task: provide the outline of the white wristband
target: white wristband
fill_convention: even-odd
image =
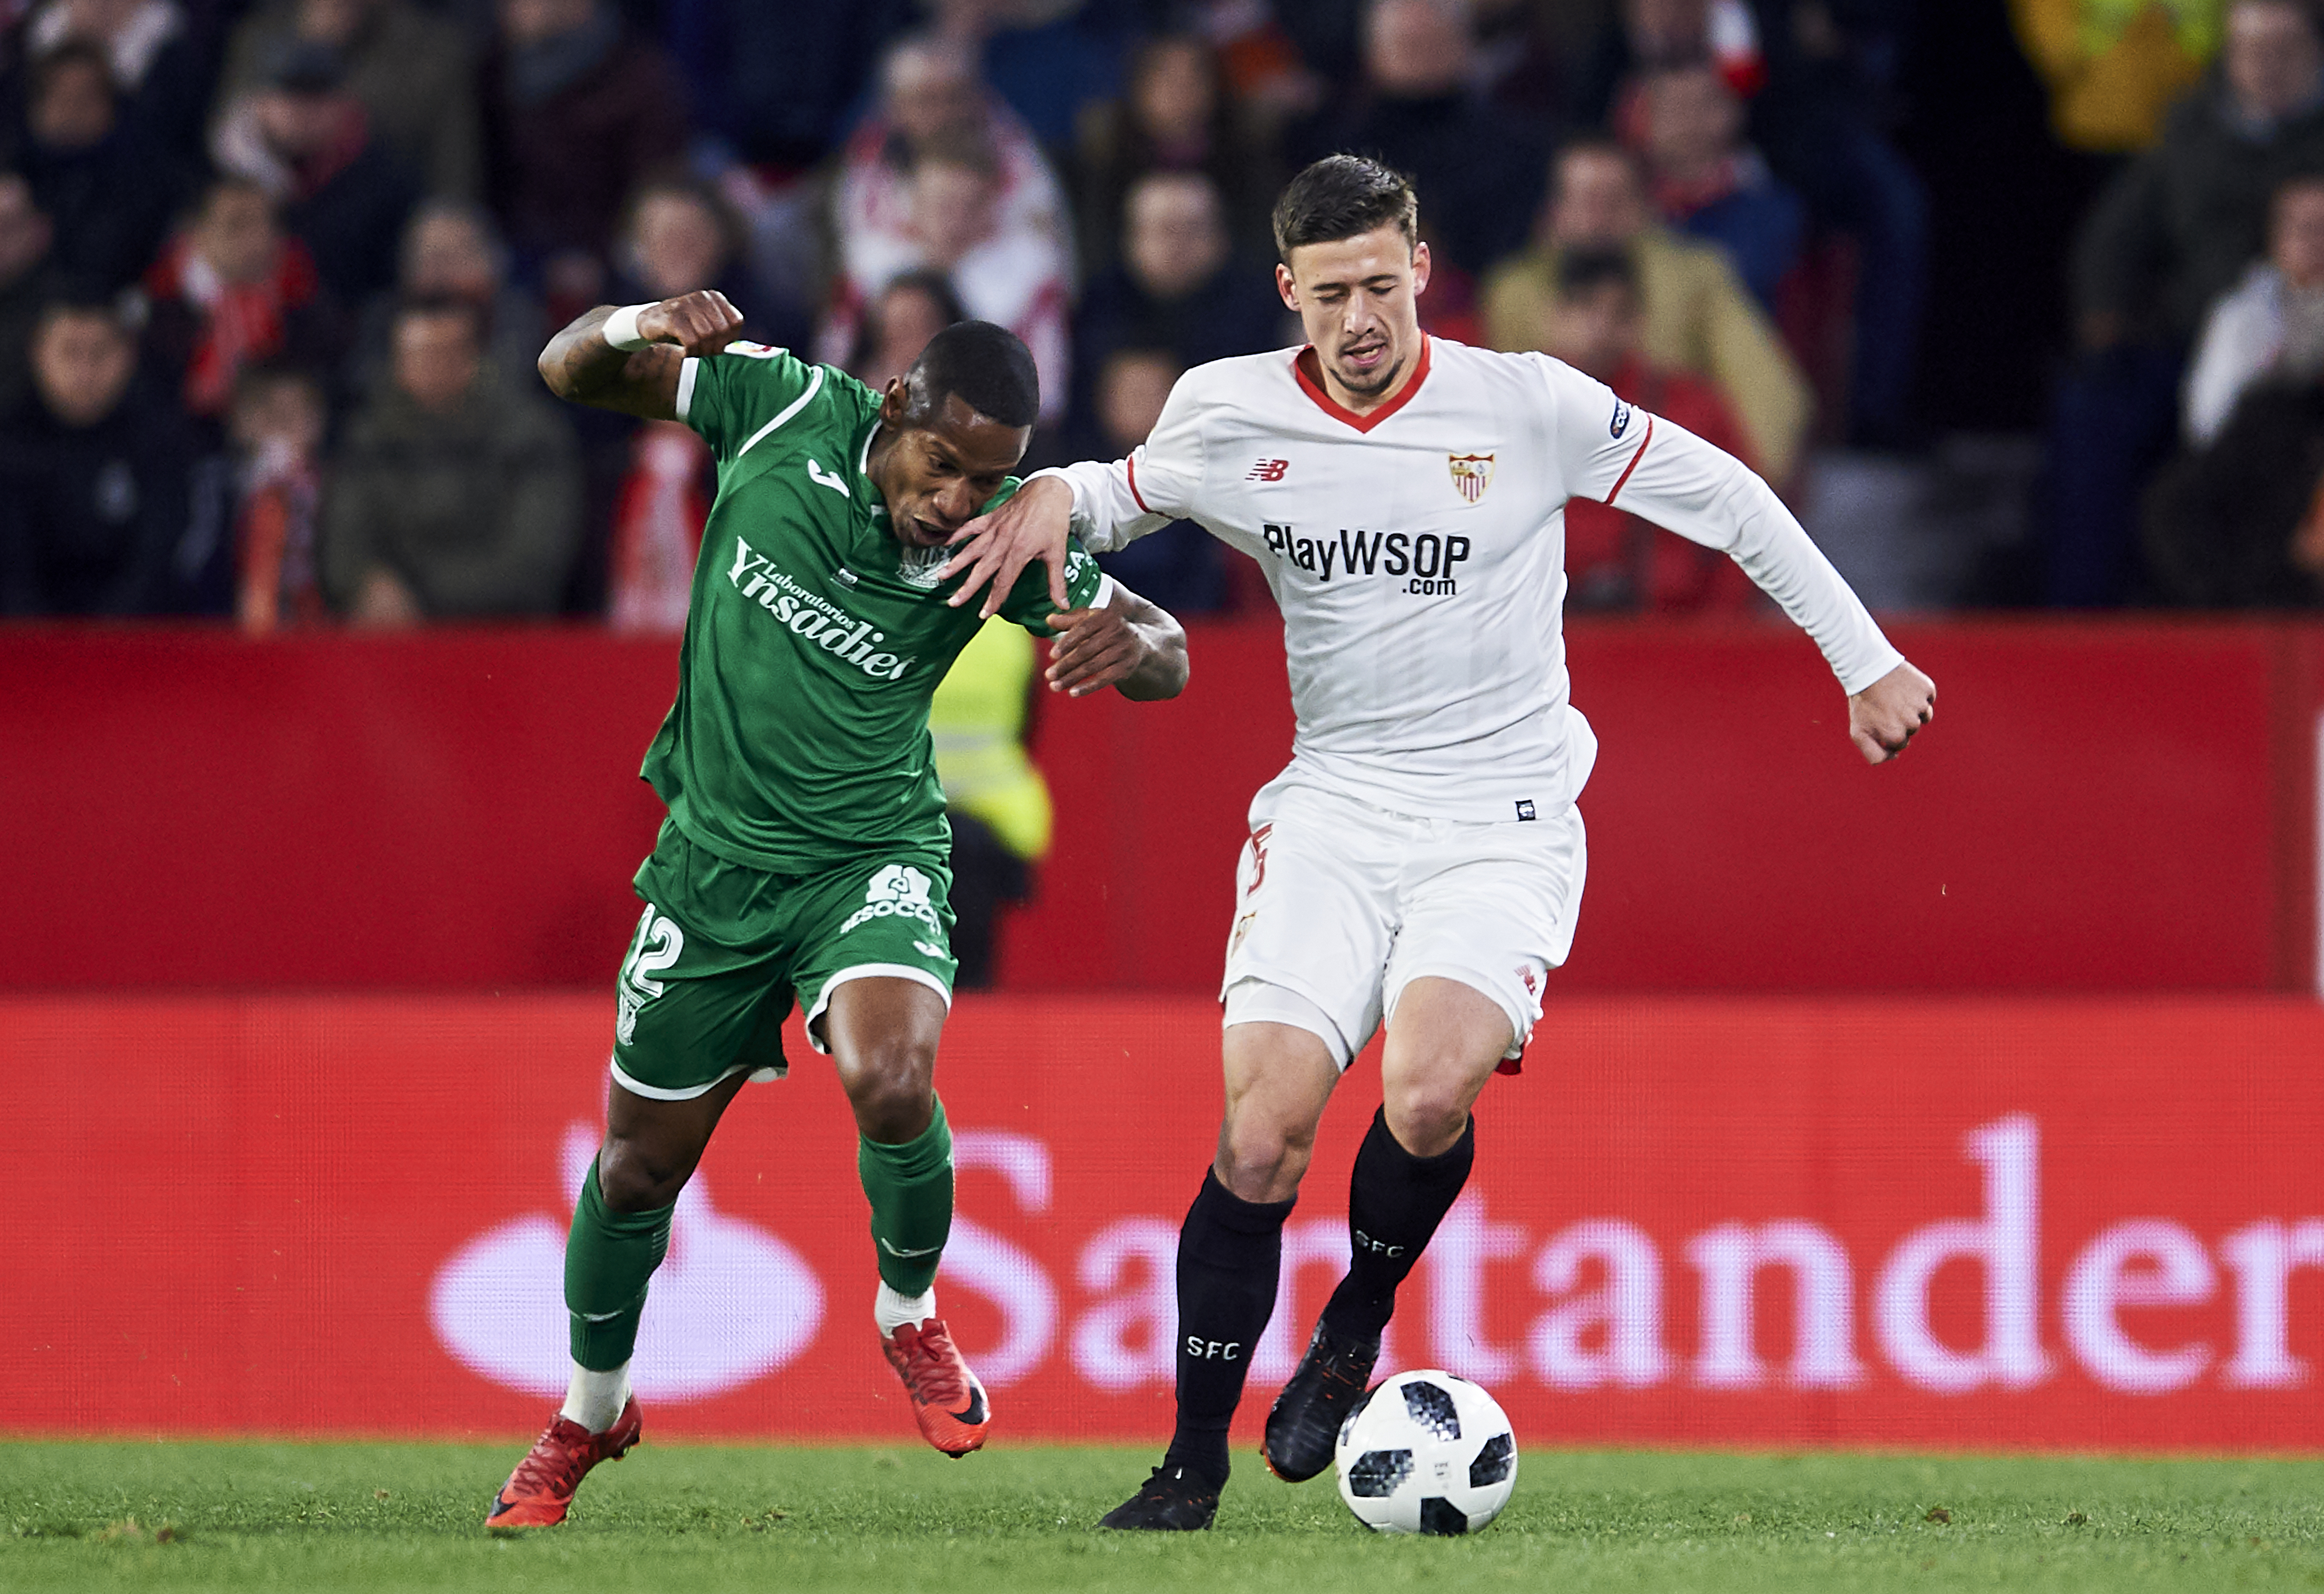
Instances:
[[[637,304],[616,309],[602,326],[601,331],[606,342],[616,350],[633,352],[650,346],[650,340],[640,336],[639,318],[642,311],[655,307],[649,304]]]

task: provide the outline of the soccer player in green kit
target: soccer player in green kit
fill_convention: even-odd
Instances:
[[[933,1282],[953,1216],[951,1138],[931,1074],[951,991],[949,835],[927,724],[930,695],[991,613],[1056,638],[1049,686],[1078,696],[1110,685],[1137,700],[1175,696],[1187,677],[1184,634],[1172,617],[1110,580],[1078,549],[1067,558],[1063,612],[1041,567],[983,605],[951,606],[947,539],[1011,492],[1039,401],[1032,356],[1011,333],[983,321],[949,327],[883,394],[832,368],[737,340],[742,318],[721,294],[702,291],[654,304],[589,311],[552,339],[538,362],[549,388],[572,401],[691,426],[714,447],[719,478],[693,583],[677,698],[643,764],[669,814],[634,884],[647,905],[621,969],[605,1140],[584,1184],[568,1238],[565,1280],[574,1368],[566,1404],[497,1497],[487,1525],[499,1529],[557,1525],[588,1469],[636,1443],[641,1424],[627,1375],[650,1276],[666,1251],[674,1204],[724,1110],[746,1081],[781,1075],[780,1026],[797,995],[815,1048],[829,1052],[852,1104],[880,1277],[874,1320],[929,1443],[957,1457],[984,1443],[991,1405],[936,1312]]]

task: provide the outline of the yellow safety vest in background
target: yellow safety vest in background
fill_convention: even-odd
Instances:
[[[2132,152],[2153,143],[2168,107],[2199,79],[2221,44],[2226,0],[2012,0],[2011,10],[2021,45],[2050,88],[2053,126],[2065,145],[2095,152]]]
[[[1045,781],[1023,749],[1028,691],[1037,665],[1036,641],[1024,629],[996,617],[986,623],[960,655],[934,694],[929,718],[937,772],[948,804],[980,819],[1017,856],[1031,862],[1046,853],[1052,835],[1052,805]]]

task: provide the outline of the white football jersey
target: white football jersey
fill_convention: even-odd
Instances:
[[[1292,350],[1213,362],[1181,376],[1149,439],[1122,462],[1078,464],[1053,472],[1073,486],[1074,529],[1093,551],[1110,551],[1177,518],[1190,518],[1259,562],[1282,611],[1296,729],[1288,780],[1315,784],[1402,814],[1475,821],[1541,818],[1578,795],[1594,758],[1595,737],[1571,705],[1562,633],[1563,504],[1576,495],[1614,504],[1731,556],[1814,638],[1848,693],[1862,689],[1902,661],[1859,602],[1765,483],[1731,456],[1618,399],[1609,388],[1547,355],[1500,354],[1428,337],[1415,374],[1394,401],[1360,416],[1336,404]]]

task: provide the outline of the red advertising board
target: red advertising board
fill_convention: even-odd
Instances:
[[[1469,1194],[1407,1287],[1391,1340],[1395,1362],[1452,1367],[1492,1387],[1530,1441],[2231,1450],[2313,1448],[2324,1428],[2324,1009],[2294,1000],[1574,1000],[1554,1003],[1519,1079],[1495,1081],[1480,1109],[1480,1163]],[[540,1423],[564,1376],[558,1259],[569,1193],[596,1135],[611,1009],[602,998],[0,999],[0,1109],[19,1132],[0,1173],[12,1295],[0,1323],[0,1423],[18,1433],[521,1433]],[[994,1396],[1004,1439],[1157,1437],[1167,1429],[1174,1230],[1209,1154],[1217,1107],[1215,1008],[1196,999],[964,999],[949,1028],[940,1078],[958,1138],[962,1216],[938,1289]],[[682,1205],[637,1364],[650,1431],[665,1434],[910,1440],[909,1421],[869,1323],[873,1277],[844,1101],[828,1068],[795,1046],[793,1078],[745,1092]],[[1262,1394],[1281,1377],[1345,1256],[1344,1173],[1378,1090],[1360,1063],[1335,1106],[1287,1243],[1283,1308],[1252,1362]]]
[[[2006,991],[2031,994],[2316,990],[2315,723],[2324,705],[2324,629],[2315,622],[2056,619],[1899,626],[1896,638],[1941,683],[1940,722],[1896,766],[1868,770],[1844,738],[1841,697],[1811,644],[1784,623],[1576,622],[1569,636],[1575,701],[1598,730],[1601,754],[1581,806],[1590,828],[1591,886],[1563,987],[1568,993]],[[604,989],[639,912],[628,881],[652,840],[660,808],[635,771],[675,686],[675,643],[564,628],[249,640],[188,628],[0,627],[0,825],[11,839],[11,912],[0,917],[0,990]],[[1250,797],[1287,757],[1292,728],[1279,626],[1263,619],[1196,626],[1190,690],[1167,705],[1042,697],[1033,746],[1056,793],[1056,833],[1032,903],[1004,919],[998,967],[1008,990],[1214,994]]]

